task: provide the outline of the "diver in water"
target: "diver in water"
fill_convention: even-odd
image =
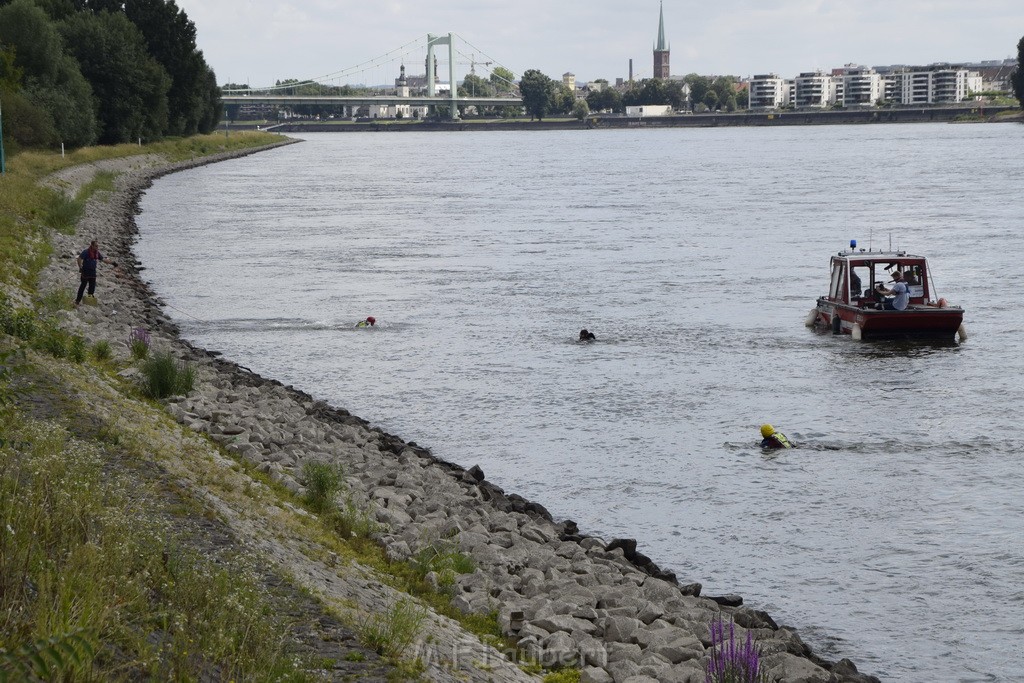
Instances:
[[[786,449],[795,447],[783,433],[776,431],[772,425],[768,424],[763,424],[760,429],[761,434],[763,438],[760,444],[761,448],[766,449]]]
[[[364,320],[358,322],[355,326],[357,328],[364,328],[373,327],[376,321],[373,316],[369,316]]]
[[[582,329],[579,334],[579,341],[596,341],[596,335],[586,329]]]

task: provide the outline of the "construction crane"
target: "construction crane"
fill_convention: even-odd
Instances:
[[[475,65],[479,63],[484,66],[489,66],[494,63],[491,61],[479,62],[475,60],[475,52],[471,58],[470,65],[471,69],[470,70],[470,74],[475,75]]]

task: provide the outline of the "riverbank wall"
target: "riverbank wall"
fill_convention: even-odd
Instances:
[[[901,123],[998,122],[1023,121],[1024,115],[1012,115],[1020,109],[1010,107],[975,107],[900,108],[886,109],[853,109],[797,111],[714,113],[668,116],[632,117],[617,115],[594,115],[581,120],[544,120],[538,121],[516,120],[403,121],[387,120],[364,122],[345,122],[295,120],[270,125],[272,131],[286,133],[331,132],[407,132],[416,131],[451,132],[630,129],[643,128],[695,128],[894,124]],[[236,121],[235,127],[248,127]]]
[[[850,660],[828,661],[816,655],[792,627],[778,624],[768,613],[744,604],[740,596],[703,596],[701,585],[676,576],[642,553],[633,539],[602,539],[580,530],[572,520],[557,520],[540,504],[491,484],[478,466],[466,467],[435,458],[428,448],[403,439],[293,387],[268,379],[181,338],[163,303],[143,279],[144,265],[136,260],[132,247],[139,234],[134,220],[142,193],[159,176],[240,155],[236,152],[170,165],[141,157],[122,167],[112,195],[90,202],[75,236],[53,235],[55,257],[41,276],[41,290],[74,286],[73,260],[83,241],[99,239],[109,258],[121,264],[119,278],[101,278],[97,304],[66,312],[64,324],[93,343],[106,339],[122,358],[128,358],[126,340],[134,327],[146,328],[156,344],[191,364],[197,377],[194,392],[164,401],[165,409],[180,423],[296,495],[304,493],[303,465],[315,461],[342,465],[349,503],[377,525],[374,537],[394,560],[409,560],[446,542],[472,558],[477,569],[455,577],[451,602],[465,614],[496,614],[503,636],[516,643],[515,650],[550,668],[578,666],[584,683],[704,682],[712,651],[712,623],[734,624],[736,641],[742,645],[749,633],[761,651],[761,669],[771,681],[856,683],[879,680],[860,673]],[[415,643],[416,656],[427,662],[425,678],[434,680],[506,681],[533,680],[498,650],[434,617]],[[349,600],[368,611],[381,608],[380,588],[369,589],[365,573],[326,557],[299,565],[295,558],[279,552],[274,558],[310,592],[328,601]],[[242,517],[234,522],[236,534],[250,533],[256,521]],[[90,174],[103,168],[97,164],[71,173]]]

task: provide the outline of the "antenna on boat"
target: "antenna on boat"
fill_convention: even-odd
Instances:
[[[872,249],[873,229],[872,227],[869,231],[869,253]]]
[[[889,241],[888,247],[888,251],[891,252],[892,252],[891,232],[889,232],[888,237],[889,238],[888,243]]]

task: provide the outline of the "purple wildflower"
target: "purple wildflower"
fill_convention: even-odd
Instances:
[[[725,627],[720,616],[709,625],[711,640],[711,658],[707,666],[706,683],[759,683],[763,678],[759,669],[759,650],[754,644],[751,632],[747,631],[745,643],[741,645],[736,642],[734,621],[730,618],[728,637],[726,638]]]
[[[151,344],[151,337],[146,329],[139,327],[135,327],[131,332],[128,338],[128,344],[133,357],[141,359],[147,357]]]

